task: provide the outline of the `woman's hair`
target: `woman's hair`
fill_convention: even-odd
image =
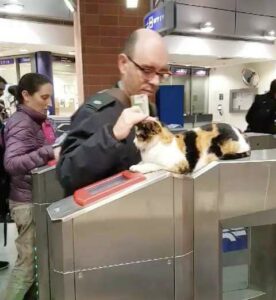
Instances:
[[[32,95],[38,91],[42,85],[49,83],[52,84],[52,83],[46,76],[36,73],[28,73],[21,77],[19,81],[18,85],[13,85],[8,88],[8,92],[14,96],[20,105],[24,103],[24,99],[22,93],[25,89],[30,95]]]
[[[276,79],[275,79],[271,82],[270,88],[270,92],[273,96],[274,95],[276,94]]]

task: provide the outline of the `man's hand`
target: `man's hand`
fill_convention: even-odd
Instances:
[[[142,110],[137,106],[132,106],[134,107],[127,108],[123,110],[116,123],[113,128],[113,133],[116,139],[120,141],[126,138],[129,134],[133,126],[142,121],[146,119],[148,116],[142,112]]]

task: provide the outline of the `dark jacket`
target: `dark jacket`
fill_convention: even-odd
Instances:
[[[137,163],[141,160],[140,155],[133,142],[134,138],[134,130],[132,130],[128,138],[123,141],[117,141],[113,135],[113,127],[122,111],[127,107],[114,97],[105,93],[99,93],[90,98],[72,117],[71,130],[63,145],[59,162],[57,166],[57,171],[58,177],[67,194],[71,194],[77,189],[127,169],[132,165]]]
[[[276,127],[274,122],[276,119],[276,99],[269,93],[267,93],[263,95],[256,95],[255,100],[248,112],[246,116],[246,120],[248,124],[248,127],[246,131],[264,133],[276,134]]]
[[[8,120],[5,127],[5,145],[4,166],[7,172],[9,173],[11,182],[10,185],[10,193],[9,198],[18,202],[30,202],[32,193],[31,190],[32,186],[31,181],[31,169],[45,165],[50,160],[54,158],[53,150],[51,145],[46,145],[45,138],[42,129],[42,124],[45,120],[46,116],[23,105],[20,105],[15,113]]]

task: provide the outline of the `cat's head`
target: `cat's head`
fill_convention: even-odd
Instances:
[[[136,134],[134,142],[136,146],[139,150],[145,150],[145,149],[154,145],[160,140],[162,135],[163,135],[164,129],[164,128],[160,122],[156,120],[147,120],[139,123],[135,126]]]

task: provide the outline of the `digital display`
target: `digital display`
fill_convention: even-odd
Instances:
[[[122,176],[117,177],[106,182],[102,182],[102,183],[94,187],[89,188],[87,191],[89,194],[90,195],[92,196],[109,189],[113,187],[121,184],[127,181],[128,179],[125,177],[121,175]]]

